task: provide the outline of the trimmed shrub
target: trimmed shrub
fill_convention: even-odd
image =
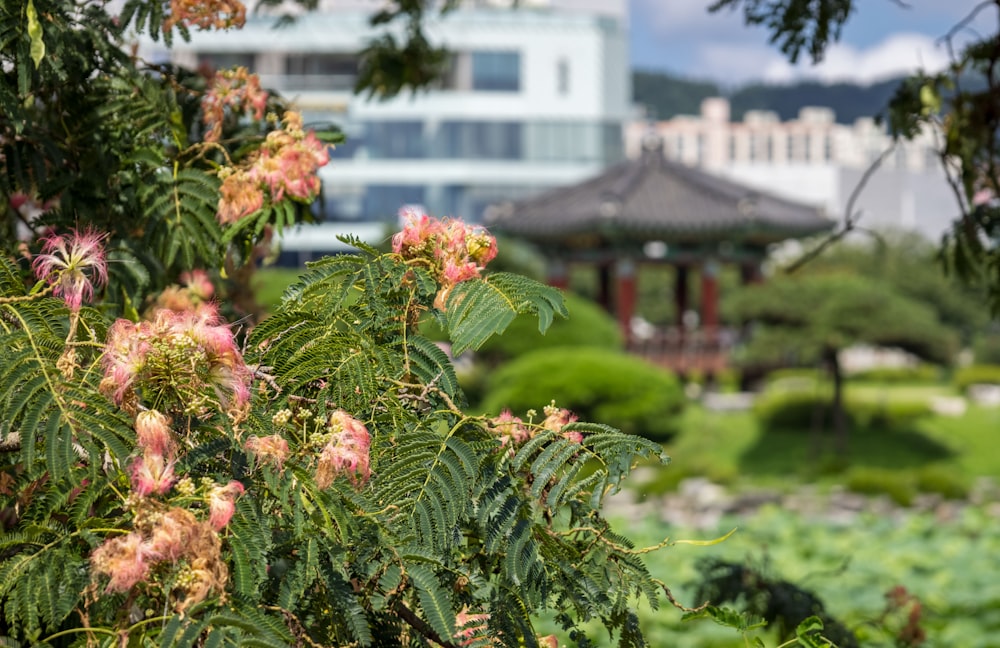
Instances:
[[[965,478],[953,468],[932,465],[921,468],[916,474],[916,487],[920,492],[937,494],[947,499],[963,500],[967,498],[969,493],[969,488]]]
[[[902,383],[914,383],[933,384],[941,380],[942,367],[927,363],[922,363],[908,367],[880,367],[854,373],[850,375],[851,382],[866,382],[895,384]]]
[[[823,421],[828,421],[830,417],[830,396],[824,392],[797,390],[771,390],[759,396],[754,403],[753,412],[763,429],[810,429],[817,416],[821,416]]]
[[[585,420],[598,420],[625,431],[659,441],[666,440],[676,433],[679,415],[684,405],[684,394],[675,374],[623,353],[604,349],[578,347],[564,347],[536,351],[522,356],[497,370],[489,379],[487,394],[482,406],[485,411],[496,412],[506,408],[521,416],[530,408],[539,411],[553,398],[557,405],[570,410]]]
[[[916,494],[912,482],[905,473],[884,469],[865,467],[857,467],[850,470],[846,477],[846,487],[853,492],[868,495],[887,495],[892,501],[901,506],[907,506],[911,505]]]
[[[954,376],[953,381],[957,389],[961,392],[965,392],[971,384],[1000,384],[1000,365],[984,364],[979,365],[971,365],[957,370]]]
[[[759,396],[755,402],[753,412],[763,429],[810,429],[818,415],[824,426],[829,425],[832,411],[832,396],[830,388],[824,385],[820,387],[793,389],[771,389]],[[848,394],[844,401],[844,409],[849,423],[854,426],[873,428],[897,428],[904,427],[932,413],[929,403],[922,400],[880,399],[876,400],[861,398]]]

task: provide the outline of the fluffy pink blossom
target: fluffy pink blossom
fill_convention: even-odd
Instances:
[[[289,454],[289,448],[287,440],[277,434],[262,437],[250,436],[245,443],[245,449],[250,453],[255,456],[260,463],[273,465],[280,470]]]
[[[192,295],[203,301],[207,301],[212,299],[215,290],[214,286],[207,273],[204,270],[198,269],[181,273],[180,278],[183,287],[190,291]]]
[[[148,546],[140,534],[133,532],[126,535],[108,539],[91,554],[91,565],[96,573],[110,577],[106,592],[126,592],[136,584],[145,579],[149,573]]]
[[[342,410],[337,410],[330,415],[328,428],[332,434],[332,438],[321,451],[315,478],[318,486],[325,489],[330,486],[338,475],[346,475],[355,486],[366,483],[370,476],[370,449],[371,437],[366,427],[359,421]]]
[[[241,27],[245,24],[246,14],[246,7],[238,0],[171,0],[169,16],[163,21],[163,31],[168,31],[178,24],[188,27],[196,27],[203,30],[210,29],[228,29],[232,27]]]
[[[242,407],[249,401],[252,373],[245,363],[230,328],[219,315],[216,307],[209,303],[203,303],[193,310],[176,311],[161,309],[155,311],[152,320],[134,324],[126,320],[118,320],[110,329],[102,360],[105,376],[101,383],[101,391],[121,406],[140,383],[151,389],[150,396],[153,400],[157,388],[172,394],[213,391],[222,405]]]
[[[578,417],[566,409],[556,407],[554,402],[543,409],[546,416],[541,425],[544,429],[559,433],[566,438],[577,443],[582,443],[583,438],[581,433],[577,431],[562,431],[565,426],[578,420]]]
[[[50,234],[42,239],[42,249],[32,262],[32,268],[37,278],[53,286],[53,295],[62,298],[72,311],[79,311],[83,301],[92,299],[94,288],[107,284],[107,268],[103,244],[106,235],[89,230],[82,231],[73,230],[68,236]]]
[[[158,517],[147,545],[147,555],[152,558],[174,562],[189,552],[191,548],[191,541],[199,532],[199,523],[191,512],[183,508],[173,507]]]
[[[168,492],[176,480],[174,472],[174,462],[169,460],[165,456],[146,451],[143,455],[135,460],[131,467],[131,474],[133,489],[138,495],[143,497],[155,494],[164,494]]]
[[[240,116],[250,110],[257,121],[264,117],[268,97],[268,93],[261,88],[259,76],[251,73],[244,67],[236,67],[232,69],[218,71],[212,78],[209,86],[201,99],[202,119],[207,129],[204,139],[208,142],[216,142],[221,138],[223,125],[227,112]]]
[[[456,262],[452,259],[448,259],[445,263],[442,273],[442,278],[446,284],[456,284],[479,276],[481,268],[471,261],[465,262]]]
[[[399,212],[404,229],[392,237],[392,250],[406,261],[413,260],[419,262],[434,274],[441,286],[434,302],[435,307],[444,310],[449,295],[456,284],[479,276],[485,265],[495,257],[497,252],[495,239],[482,228],[469,226],[456,219],[435,219],[415,209],[405,208]]]
[[[531,430],[526,426],[520,418],[515,416],[508,410],[503,410],[501,414],[490,421],[490,425],[499,435],[503,446],[505,446],[510,442],[517,444],[522,443],[531,437]]]
[[[220,188],[220,199],[217,209],[217,218],[221,224],[231,224],[237,222],[261,209],[264,203],[264,193],[257,178],[245,170],[238,169],[225,177]]]
[[[316,171],[329,162],[328,147],[316,137],[312,131],[306,133],[302,131],[301,116],[293,111],[288,111],[285,116],[285,129],[273,131],[268,134],[265,144],[261,149],[259,158],[249,172],[251,176],[263,182],[268,188],[274,201],[281,201],[287,194],[298,201],[310,201],[319,193],[320,181]]]
[[[144,410],[137,413],[135,425],[138,445],[145,451],[156,455],[173,456],[176,449],[176,441],[168,417],[156,410]]]
[[[215,486],[208,492],[209,512],[209,522],[213,529],[220,531],[228,524],[235,511],[235,499],[245,491],[244,486],[239,482],[235,480],[224,486]]]
[[[313,131],[304,132],[300,113],[288,110],[283,117],[284,127],[269,133],[260,149],[248,158],[240,168],[227,170],[222,173],[223,183],[220,190],[221,196],[217,211],[217,219],[224,224],[234,223],[263,207],[265,199],[265,189],[272,202],[281,201],[287,197],[301,202],[311,202],[318,194],[322,185],[316,171],[329,162],[329,147],[317,137]]]
[[[151,348],[147,335],[148,324],[134,323],[125,319],[117,319],[109,329],[103,355],[101,359],[105,374],[100,386],[100,391],[112,399],[116,404],[121,405],[144,367]]]

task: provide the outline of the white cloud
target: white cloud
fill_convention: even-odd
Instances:
[[[772,82],[788,82],[805,78],[829,82],[848,81],[862,83],[870,83],[921,70],[933,73],[944,69],[948,63],[947,52],[931,38],[921,34],[894,34],[872,47],[862,50],[839,42],[829,48],[823,61],[817,65],[803,64],[793,66],[781,58],[774,59],[762,72],[764,80]]]

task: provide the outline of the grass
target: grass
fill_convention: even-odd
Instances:
[[[1000,453],[996,452],[996,430],[1000,428],[1000,409],[971,406],[962,417],[929,416],[899,429],[860,427],[850,431],[848,457],[840,458],[833,452],[830,430],[823,430],[821,450],[816,452],[815,437],[807,430],[762,430],[751,412],[711,412],[693,404],[682,416],[679,434],[664,446],[673,463],[665,470],[658,471],[654,479],[638,488],[651,494],[673,490],[678,482],[686,477],[701,476],[735,487],[769,487],[790,490],[805,482],[827,485],[846,482],[849,469],[876,472],[916,486],[933,483],[936,476],[952,474],[959,481],[971,482],[975,477],[1000,475]],[[852,386],[860,395],[891,399],[928,398],[949,393],[949,387],[920,385],[882,386]]]
[[[283,293],[286,288],[295,282],[304,269],[298,268],[285,268],[271,267],[258,270],[252,280],[255,296],[259,304],[267,310],[270,310],[280,302]]]

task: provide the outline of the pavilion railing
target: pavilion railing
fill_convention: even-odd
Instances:
[[[657,328],[630,335],[627,344],[628,351],[653,363],[683,374],[698,372],[706,374],[715,374],[729,367],[730,355],[740,340],[738,330],[727,327],[703,327],[694,329],[682,327]]]

